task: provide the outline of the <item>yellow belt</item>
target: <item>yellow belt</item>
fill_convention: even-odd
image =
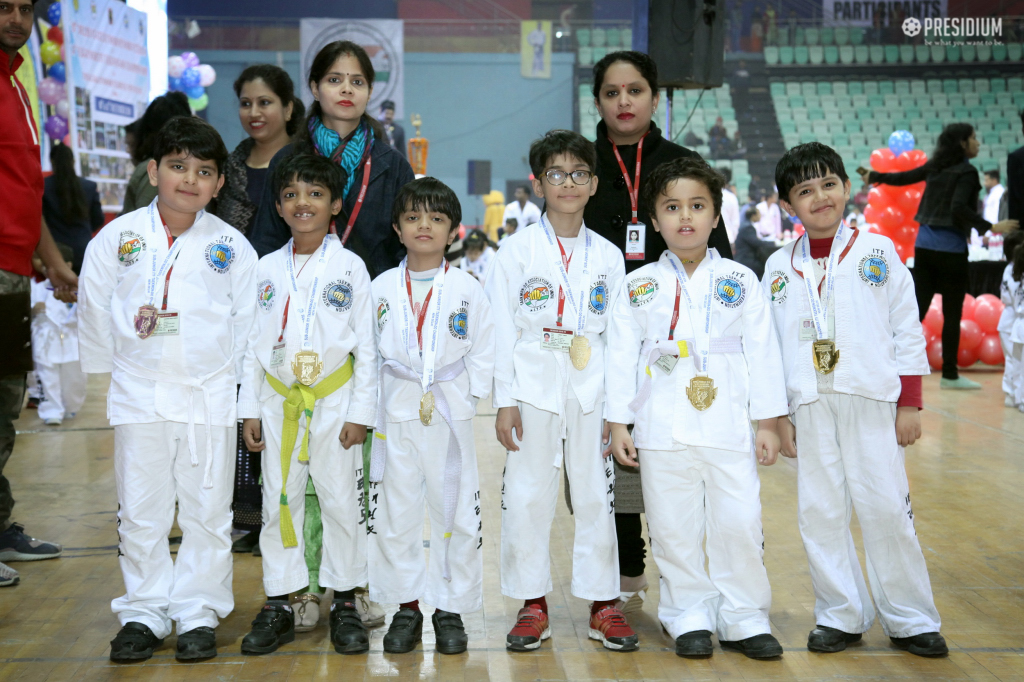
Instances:
[[[283,422],[281,442],[282,489],[280,499],[280,524],[283,547],[297,547],[297,540],[290,512],[286,488],[290,466],[291,457],[298,434],[300,416],[305,413],[306,423],[300,449],[299,462],[308,462],[308,441],[310,424],[313,414],[315,401],[330,395],[343,386],[353,376],[353,356],[350,354],[345,364],[313,386],[306,386],[296,382],[289,388],[275,377],[268,373],[264,376],[275,391],[285,399],[283,406]]]

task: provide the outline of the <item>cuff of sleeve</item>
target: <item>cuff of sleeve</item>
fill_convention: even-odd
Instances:
[[[920,375],[900,375],[901,387],[901,393],[897,403],[897,407],[916,407],[923,410],[922,379]]]
[[[351,410],[351,408],[346,416],[345,421],[350,423],[363,425],[372,428],[375,426],[376,417],[375,410]]]
[[[260,418],[260,405],[258,401],[247,401],[238,401],[237,406],[237,418],[239,419]]]
[[[626,425],[634,423],[635,419],[635,414],[628,410],[609,409],[606,412],[605,418],[607,422],[612,423],[626,424]]]
[[[470,389],[470,394],[477,399],[485,399],[490,393],[490,385],[486,383],[481,384],[471,382]]]

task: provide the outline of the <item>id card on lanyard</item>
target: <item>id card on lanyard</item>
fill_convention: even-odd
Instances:
[[[643,143],[649,131],[638,141],[634,177],[631,182],[627,169],[615,143],[609,138],[615,156],[623,176],[629,196],[631,208],[631,220],[626,226],[626,239],[624,256],[625,260],[645,260],[646,225],[638,221],[638,213],[639,189],[640,181]]]

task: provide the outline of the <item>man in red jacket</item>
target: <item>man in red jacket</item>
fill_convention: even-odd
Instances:
[[[60,557],[61,545],[39,541],[25,534],[21,525],[10,521],[14,502],[9,481],[1,473],[13,450],[15,435],[13,423],[20,413],[25,385],[25,373],[32,368],[30,337],[30,283],[32,253],[37,252],[47,267],[47,275],[62,299],[73,300],[77,279],[65,263],[42,219],[43,182],[38,131],[34,121],[28,96],[15,74],[23,59],[18,52],[31,36],[35,9],[33,0],[0,0],[0,120],[4,123],[0,137],[0,185],[3,189],[3,200],[0,204],[0,357],[3,364],[0,373],[0,561],[27,561]],[[0,587],[18,583],[18,573],[0,562]]]

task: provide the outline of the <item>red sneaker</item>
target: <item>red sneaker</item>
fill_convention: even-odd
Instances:
[[[589,637],[602,642],[605,648],[620,651],[635,651],[638,647],[638,637],[628,624],[621,610],[613,606],[605,606],[592,615],[590,621]]]
[[[548,617],[538,606],[531,606],[520,609],[516,624],[507,635],[506,642],[507,648],[514,651],[527,651],[539,648],[543,640],[547,639],[551,636]]]

